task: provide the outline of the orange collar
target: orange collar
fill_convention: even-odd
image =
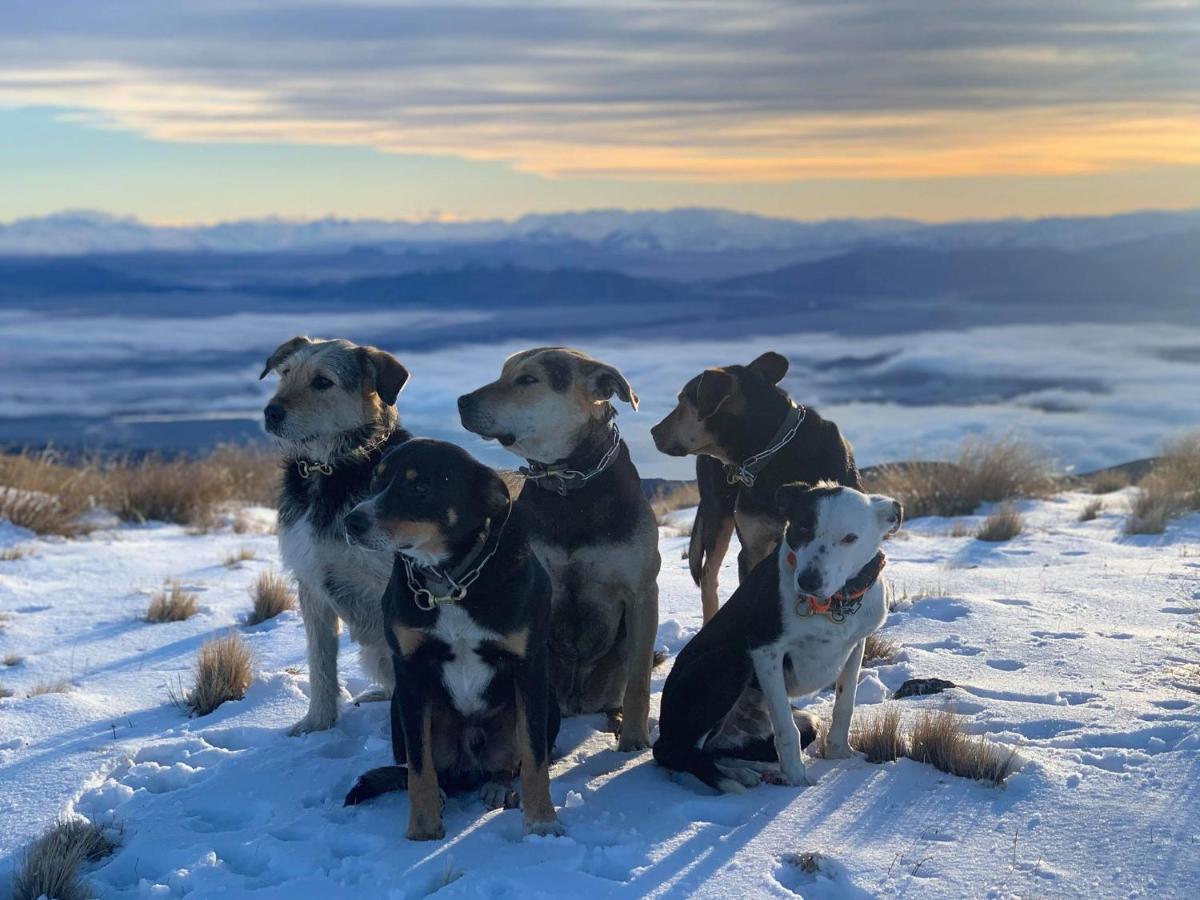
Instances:
[[[825,600],[820,600],[816,596],[802,593],[798,594],[797,611],[803,615],[823,614],[828,615],[836,622],[841,622],[849,615],[856,613],[861,605],[862,599],[878,580],[886,563],[886,555],[880,550],[858,573],[845,583],[841,589]],[[791,567],[795,569],[795,553],[788,551],[787,560]],[[807,607],[807,612],[800,611],[803,604]]]

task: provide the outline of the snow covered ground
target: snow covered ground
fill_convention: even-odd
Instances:
[[[970,520],[917,519],[890,542],[888,575],[899,602],[884,628],[904,649],[897,663],[864,669],[859,707],[871,708],[909,677],[946,677],[961,686],[943,695],[899,701],[908,717],[921,708],[950,706],[997,742],[1018,747],[1022,767],[1003,790],[956,778],[916,762],[812,761],[816,785],[803,790],[766,785],[739,796],[715,796],[654,766],[649,754],[621,755],[595,716],[565,722],[551,789],[569,836],[523,839],[519,811],[485,812],[474,797],[450,798],[445,841],[421,845],[404,840],[408,798],[397,794],[354,809],[340,805],[357,773],[390,760],[385,704],[346,708],[334,730],[297,739],[284,734],[306,707],[303,629],[294,612],[251,629],[240,625],[254,577],[279,563],[273,535],[224,531],[196,537],[175,526],[120,527],[72,541],[37,539],[0,522],[0,548],[20,544],[30,554],[0,564],[0,657],[24,657],[0,675],[14,696],[0,701],[0,896],[6,894],[16,851],[60,812],[73,811],[123,829],[119,850],[86,875],[100,897],[253,895],[265,897],[566,896],[1196,896],[1200,889],[1200,694],[1190,670],[1200,648],[1200,514],[1177,522],[1161,537],[1125,537],[1120,528],[1126,498],[1111,494],[1098,520],[1078,523],[1087,495],[1024,503],[1027,531],[1007,544],[985,544],[950,532]],[[168,698],[186,682],[202,641],[238,629],[255,654],[257,677],[246,699],[190,721]],[[664,528],[660,643],[675,653],[699,627],[699,597],[680,554],[686,539]],[[153,625],[141,621],[152,590],[175,577],[200,596],[201,612],[187,622]],[[341,667],[350,692],[366,687],[347,642]],[[69,691],[26,697],[33,685],[63,679]],[[222,560],[245,546],[256,558],[227,569]],[[815,874],[794,863],[808,851],[824,860]],[[727,567],[722,594],[732,591],[736,569]],[[827,693],[812,705],[828,714]],[[656,672],[656,696],[669,663]]]

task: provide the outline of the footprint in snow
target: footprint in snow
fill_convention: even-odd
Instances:
[[[986,660],[986,664],[991,668],[1003,671],[1016,671],[1025,668],[1025,664],[1019,661],[1011,659],[993,659]]]

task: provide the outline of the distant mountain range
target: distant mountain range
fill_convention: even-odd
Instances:
[[[791,252],[810,259],[880,245],[937,250],[1034,247],[1080,250],[1188,232],[1200,228],[1200,210],[1177,212],[1142,212],[1103,217],[1072,217],[1025,220],[971,221],[932,225],[906,219],[847,219],[810,222],[759,216],[718,209],[691,208],[662,211],[601,210],[524,216],[513,221],[417,222],[328,218],[301,222],[272,218],[190,226],[153,226],[134,219],[90,211],[74,211],[0,224],[0,256],[58,256],[151,252],[274,253],[294,251],[389,252],[411,248],[503,243],[531,247],[568,247],[598,253],[668,253]]]

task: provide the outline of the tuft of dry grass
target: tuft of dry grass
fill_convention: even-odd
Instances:
[[[80,516],[95,504],[99,486],[95,466],[86,462],[75,465],[66,464],[53,450],[0,455],[0,519],[8,519],[14,524],[41,534],[72,536],[81,531]]]
[[[906,518],[970,515],[983,503],[998,502],[1014,498],[1045,496],[1054,489],[1055,479],[1046,461],[1033,449],[1021,441],[1011,438],[998,439],[972,438],[965,441],[955,461],[950,464],[914,464],[881,466],[870,480],[869,490],[894,497],[903,503]]]
[[[975,533],[975,538],[980,541],[993,542],[1001,542],[1010,540],[1020,534],[1024,528],[1024,521],[1018,510],[1010,504],[1004,502],[988,515]]]
[[[700,500],[698,484],[692,482],[686,482],[670,487],[660,487],[651,503],[657,522],[660,526],[666,524],[668,515],[675,510],[697,506]]]
[[[196,664],[193,687],[187,693],[184,699],[186,705],[194,715],[201,716],[209,714],[226,701],[243,699],[253,679],[253,658],[249,649],[235,632],[224,637],[212,639],[201,647]]]
[[[250,561],[255,559],[256,555],[255,551],[251,548],[242,546],[237,551],[226,556],[223,561],[223,565],[228,568],[235,568],[242,563]]]
[[[255,626],[284,612],[296,609],[296,598],[289,583],[281,573],[269,571],[260,574],[251,590],[253,605],[252,610],[246,621],[247,626]]]
[[[1097,499],[1089,502],[1081,512],[1078,518],[1078,522],[1086,522],[1095,520],[1104,509],[1104,501]]]
[[[58,681],[41,682],[37,683],[27,691],[27,697],[32,697],[50,694],[62,693],[66,693],[70,691],[71,687],[70,683],[64,680],[56,680]]]
[[[195,594],[185,591],[177,579],[166,584],[163,590],[153,596],[145,616],[145,622],[154,624],[187,620],[198,612],[198,602]]]
[[[1007,750],[987,740],[982,736],[971,736],[966,732],[963,717],[943,710],[925,710],[918,717],[910,729],[906,755],[916,761],[929,764],[942,771],[956,776],[986,781],[999,786],[1017,769],[1016,749]]]
[[[1200,432],[1180,439],[1168,445],[1164,454],[1141,482],[1137,494],[1131,503],[1130,515],[1126,521],[1125,530],[1127,534],[1162,534],[1172,519],[1200,509]]]
[[[5,656],[0,661],[6,667],[10,668],[15,667],[24,662],[25,657],[14,653],[10,653]]]
[[[0,550],[0,561],[17,561],[27,556],[30,551],[25,545],[14,545]]]
[[[13,692],[7,688],[2,684],[0,684],[0,699],[4,699],[13,696]]]
[[[12,897],[16,900],[36,900],[42,896],[61,900],[84,900],[95,895],[80,878],[80,871],[85,863],[95,863],[112,853],[117,847],[101,827],[81,819],[60,818],[29,847],[19,859],[12,883]]]
[[[863,658],[863,663],[867,665],[878,663],[889,663],[895,660],[901,649],[898,643],[878,632],[874,632],[866,637]]]
[[[886,703],[879,709],[856,717],[852,725],[850,740],[853,747],[864,754],[869,762],[880,763],[895,760],[904,755],[906,750],[906,742],[901,730],[901,713],[896,703]]]
[[[1092,474],[1088,479],[1088,488],[1092,494],[1108,494],[1125,488],[1131,484],[1129,474],[1119,469],[1108,469]]]
[[[13,618],[11,614],[5,611],[0,611],[0,631],[5,630]]]

